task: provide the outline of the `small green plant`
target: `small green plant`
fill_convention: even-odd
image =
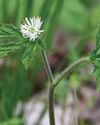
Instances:
[[[29,18],[24,19],[27,20],[19,27],[17,27],[11,24],[7,24],[0,27],[0,41],[3,40],[0,43],[0,57],[8,56],[7,55],[16,51],[23,50],[24,50],[21,60],[27,70],[32,63],[34,64],[34,55],[36,55],[36,53],[38,47],[41,51],[42,57],[44,61],[45,65],[47,71],[50,84],[49,85],[49,92],[48,97],[49,103],[49,113],[50,125],[55,125],[54,106],[53,107],[54,99],[54,91],[56,87],[64,78],[67,75],[71,72],[77,67],[77,68],[84,63],[89,63],[94,65],[94,72],[98,81],[100,80],[99,75],[100,77],[100,29],[97,34],[96,47],[90,55],[86,57],[82,57],[81,59],[77,60],[66,68],[59,76],[54,77],[51,70],[46,53],[46,43],[47,43],[44,39],[43,35],[44,30],[40,30],[41,27],[43,22],[42,23],[41,18],[37,17],[34,17],[32,18],[27,19]],[[99,83],[97,89],[99,90]]]
[[[97,90],[100,91],[100,83],[99,85],[100,79],[100,28],[97,33],[96,40],[96,46],[92,53],[91,54],[91,59],[94,65],[94,73],[98,82],[96,83],[98,83],[97,86]]]

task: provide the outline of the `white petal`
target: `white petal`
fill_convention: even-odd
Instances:
[[[31,24],[29,20],[27,19],[29,18],[25,18],[26,21],[29,26],[31,26]]]

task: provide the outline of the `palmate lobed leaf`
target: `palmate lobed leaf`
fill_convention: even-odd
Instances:
[[[35,48],[36,48],[33,43],[29,43],[26,50],[25,51],[22,56],[22,62],[25,67],[25,69],[28,69],[30,66],[34,58],[35,52]]]
[[[33,41],[31,42],[27,39],[23,37],[19,29],[20,28],[18,28],[15,26],[11,24],[9,24],[11,25],[7,24],[0,27],[0,58],[5,56],[9,54],[9,53],[13,53],[16,50],[22,49],[22,47],[25,47],[26,49],[22,56],[22,62],[24,65],[26,70],[27,69],[28,69],[32,62],[34,57],[35,52],[35,48],[38,47],[41,49],[46,49],[46,44],[44,40],[43,42],[43,36],[40,37],[42,38],[37,38],[36,41]]]
[[[22,62],[24,65],[26,70],[27,69],[29,68],[31,64],[34,59],[34,55],[36,54],[36,49],[37,47],[41,49],[42,50],[48,49],[47,48],[47,46],[44,40],[40,40],[42,39],[41,38],[37,39],[37,40],[33,42],[29,42],[29,44],[28,44],[26,49],[22,56]]]
[[[43,38],[39,38],[38,40],[37,38],[38,47],[39,45],[40,49],[46,50],[47,49],[47,45],[45,41],[44,42]]]
[[[4,24],[4,25],[0,27],[0,58],[9,54],[10,53],[14,52],[14,51],[22,48],[22,47],[27,45],[27,40],[23,38],[18,28],[15,26],[11,24]]]
[[[18,50],[21,49],[24,45],[25,47],[25,42],[24,44],[22,43],[23,44],[19,43],[16,39],[15,41],[7,43],[1,44],[0,47],[0,57],[2,57],[8,55],[10,53],[16,51],[14,50]]]
[[[10,38],[10,35],[13,36],[21,35],[19,28],[18,28],[12,24],[5,24],[1,26],[0,29],[0,36],[3,35],[1,36],[5,35],[3,36],[9,35]]]
[[[100,63],[98,67],[98,65],[96,66],[95,64],[94,74],[96,77],[98,83],[97,84],[97,91],[100,92]]]
[[[96,47],[91,54],[91,59],[93,62],[95,67],[94,70],[94,75],[95,75],[98,82],[97,86],[97,90],[100,91],[100,28],[97,33],[96,40]]]

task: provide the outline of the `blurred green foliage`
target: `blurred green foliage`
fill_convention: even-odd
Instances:
[[[16,124],[20,125],[23,125],[23,121],[19,119],[10,119],[12,120],[8,120],[4,122],[0,123],[0,125],[18,125]]]
[[[64,7],[62,13],[61,22],[64,26],[65,27],[66,25],[66,29],[72,30],[76,32],[76,31],[83,32],[85,30],[87,21],[87,11],[83,4],[80,2],[78,1],[80,0],[67,0],[67,2],[65,1]],[[67,23],[64,23],[65,22]]]
[[[71,55],[69,57],[69,62],[71,62],[76,59],[80,57],[83,49],[87,42],[87,40],[92,38],[94,41],[94,38],[99,21],[100,7],[97,0],[37,0],[24,0],[0,0],[0,25],[4,23],[12,23],[18,26],[19,26],[22,21],[23,21],[25,17],[37,16],[41,16],[44,23],[43,27],[46,31],[45,35],[46,35],[45,41],[46,41],[48,45],[48,50],[46,51],[49,51],[52,46],[55,30],[58,27],[63,27],[63,28],[66,33],[71,33],[78,34],[78,39],[80,39],[76,47],[70,44],[69,50]],[[19,60],[20,58],[20,53],[13,54],[4,58],[4,63],[3,63],[1,68],[0,69],[0,116],[0,122],[7,120],[8,118],[11,119],[14,117],[13,112],[15,108],[18,101],[26,101],[32,94],[36,81],[37,75],[41,70],[43,66],[43,63],[41,59],[41,55],[39,51],[33,63],[33,64],[28,71],[25,71],[24,67],[22,65]],[[62,94],[60,95],[65,97],[65,94],[63,96],[62,90],[63,89],[65,85],[63,84],[58,88],[59,92],[55,92],[59,95],[60,91]],[[66,80],[62,82],[66,83]],[[5,123],[4,123],[4,125],[9,125]],[[2,42],[1,39],[0,42]],[[71,43],[71,41],[68,42]],[[63,90],[66,91],[66,89]],[[67,50],[67,45],[66,48]]]

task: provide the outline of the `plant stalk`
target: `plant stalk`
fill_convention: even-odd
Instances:
[[[49,119],[50,125],[55,125],[55,121],[54,110],[54,86],[52,85],[50,85],[49,90]]]
[[[49,101],[48,99],[49,107],[49,117],[50,125],[55,125],[55,121],[54,112],[54,97],[53,99],[54,93],[54,87],[53,82],[54,80],[52,72],[50,67],[49,64],[46,53],[43,49],[41,52],[42,52],[42,56],[45,64],[48,76],[50,82],[49,89]]]
[[[49,81],[50,81],[49,92],[49,115],[50,125],[55,125],[54,109],[54,97],[53,99],[54,94],[54,90],[55,88],[64,77],[68,74],[75,68],[81,64],[91,62],[90,58],[88,57],[84,57],[76,61],[69,66],[62,72],[60,76],[55,79],[53,77],[51,69],[49,65],[49,64],[46,53],[43,49],[41,52],[42,52],[43,59],[45,64],[48,75]]]
[[[41,52],[42,52],[42,55],[45,65],[48,76],[48,78],[50,82],[51,85],[53,82],[53,75],[50,67],[46,53],[43,49]]]
[[[87,63],[91,62],[90,57],[84,57],[76,61],[69,66],[62,72],[60,76],[59,76],[54,80],[53,85],[56,87],[62,79],[66,76],[74,69],[81,64],[86,63]]]

